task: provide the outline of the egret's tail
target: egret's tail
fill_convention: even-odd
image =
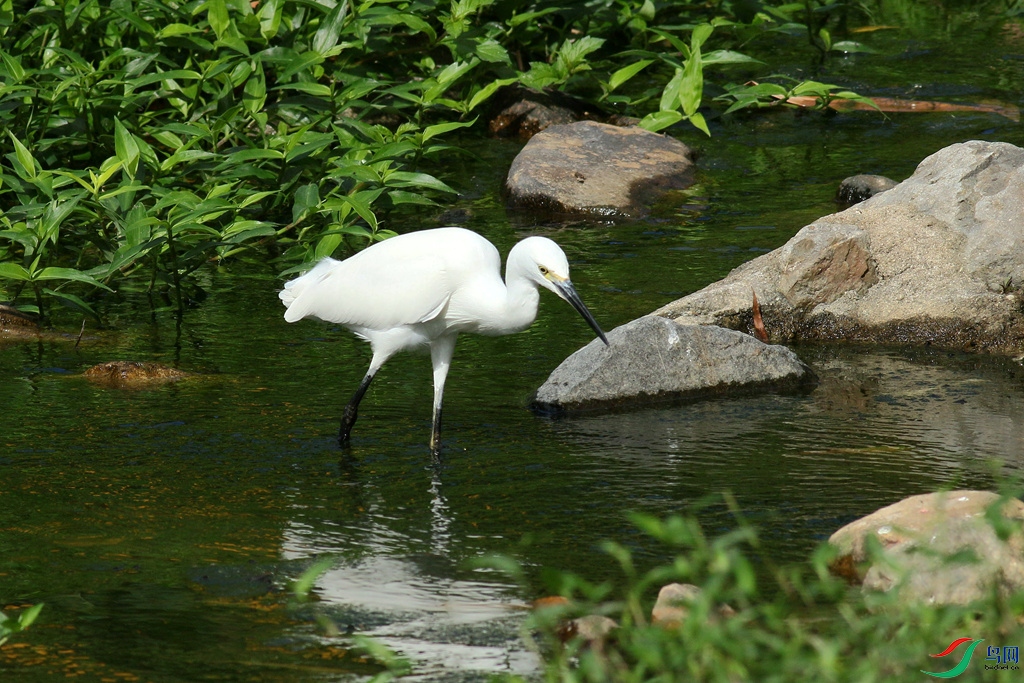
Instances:
[[[308,296],[304,298],[303,294],[320,282],[330,273],[332,267],[338,262],[330,258],[324,258],[316,264],[316,266],[304,274],[286,283],[279,293],[279,297],[287,309],[284,315],[285,320],[290,323],[298,321],[313,312],[310,307],[315,297]]]

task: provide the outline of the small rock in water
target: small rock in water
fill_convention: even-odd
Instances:
[[[18,337],[33,336],[38,333],[38,325],[35,319],[10,306],[0,305],[0,337]]]
[[[863,201],[877,194],[891,189],[897,185],[897,181],[881,175],[862,174],[849,177],[842,181],[837,192],[836,201],[843,209]]]
[[[667,628],[677,628],[685,621],[694,603],[700,599],[702,592],[701,588],[692,584],[671,583],[664,586],[660,589],[656,603],[652,610],[652,623]],[[735,611],[732,607],[723,604],[716,607],[709,618],[728,617],[735,615]]]

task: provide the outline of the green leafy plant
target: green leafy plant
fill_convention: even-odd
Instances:
[[[54,301],[101,318],[94,302],[124,289],[156,293],[179,313],[201,294],[198,274],[205,266],[248,255],[276,261],[284,274],[322,256],[347,253],[393,234],[393,222],[411,211],[449,199],[456,190],[434,173],[439,158],[458,148],[444,140],[478,125],[486,103],[505,85],[559,90],[641,120],[642,127],[661,131],[683,121],[710,135],[705,112],[723,100],[705,100],[705,85],[722,70],[761,63],[737,50],[765,38],[819,26],[829,37],[842,30],[831,5],[766,5],[747,15],[740,5],[704,6],[624,0],[614,3],[503,3],[492,0],[342,0],[338,2],[213,0],[183,5],[149,2],[104,4],[56,0],[15,10],[14,2],[0,3],[0,282],[19,308],[45,315]],[[727,111],[766,104],[773,95],[715,82],[733,98]],[[818,93],[820,84],[805,80],[786,91]],[[833,87],[821,93],[822,101],[854,95]]]
[[[662,561],[645,570],[625,545],[608,541],[603,547],[610,565],[618,567],[620,577],[595,583],[575,574],[549,571],[545,574],[548,590],[566,599],[534,610],[523,629],[523,637],[544,657],[544,679],[550,681],[700,681],[883,680],[910,680],[928,661],[928,655],[955,638],[970,634],[996,642],[1017,643],[1024,633],[1014,615],[1024,603],[1024,593],[1006,597],[994,591],[978,605],[900,604],[895,594],[863,594],[829,572],[837,551],[823,544],[803,565],[779,565],[766,556],[754,529],[737,514],[737,527],[716,537],[708,537],[696,517],[697,509],[692,514],[659,519],[638,513],[630,516],[636,527],[663,547]],[[682,610],[669,620],[655,621],[650,608],[660,587],[681,581],[694,586]],[[585,635],[571,618],[614,617],[616,627],[600,636]],[[527,572],[512,559],[503,557],[481,559],[480,564],[503,570],[525,586]],[[999,513],[994,512],[996,530],[1009,522]],[[1002,680],[1000,672],[988,672],[977,679]],[[726,495],[726,504],[735,511],[735,503]]]

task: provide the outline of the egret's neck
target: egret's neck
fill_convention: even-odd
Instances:
[[[539,299],[539,293],[536,284],[526,275],[528,267],[534,267],[532,262],[528,262],[514,246],[508,257],[505,276],[506,293],[505,310],[505,321],[511,331],[521,331],[530,326],[536,318]]]

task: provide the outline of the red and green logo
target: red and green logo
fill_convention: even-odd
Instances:
[[[921,671],[927,675],[939,678],[953,678],[963,673],[969,664],[975,649],[984,639],[974,639],[966,637],[962,637],[955,640],[943,651],[939,653],[928,655],[932,657],[944,657],[951,654],[961,645],[965,643],[971,643],[964,652],[958,664],[948,671],[940,672]]]

